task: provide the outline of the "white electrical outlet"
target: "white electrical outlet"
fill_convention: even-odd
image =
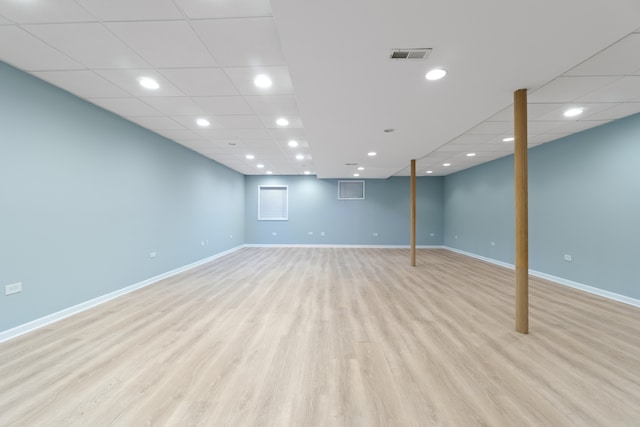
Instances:
[[[430,233],[429,235],[430,237],[434,237],[436,235],[434,233]]]
[[[205,242],[203,241],[201,241],[201,246],[204,247],[205,246]]]
[[[564,255],[564,260],[570,262],[572,261],[572,256],[567,254]]]
[[[274,231],[273,233],[272,231],[272,236],[276,236],[277,234],[278,233]]]
[[[320,236],[323,237],[325,237],[325,233],[323,230],[321,233],[320,231]]]
[[[491,244],[490,242],[491,246],[495,246],[495,242],[491,242]]]
[[[154,251],[150,253],[150,258],[155,258],[157,255],[155,251]]]
[[[13,294],[22,292],[22,284],[23,283],[19,282],[18,283],[10,284],[5,286],[5,295],[11,295]]]
[[[378,233],[376,232],[374,232],[373,235],[374,237],[378,237]]]
[[[308,233],[309,236],[312,236],[313,234],[312,230],[311,232],[310,230]]]

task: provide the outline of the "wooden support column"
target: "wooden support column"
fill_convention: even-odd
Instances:
[[[516,285],[515,318],[515,328],[517,332],[524,334],[528,333],[528,238],[528,167],[527,152],[528,148],[527,133],[527,89],[519,89],[514,94],[514,134],[515,140],[514,144],[515,206],[515,259]]]
[[[411,206],[410,220],[411,224],[410,238],[411,252],[411,266],[416,266],[416,160],[412,158],[411,163],[410,192]]]

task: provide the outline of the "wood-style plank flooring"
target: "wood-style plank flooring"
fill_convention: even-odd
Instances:
[[[443,250],[418,250],[418,267],[410,268],[408,249],[294,248],[247,248],[0,345],[0,426],[532,426],[640,426],[640,309],[532,278],[530,286],[530,335],[514,333],[514,272]]]

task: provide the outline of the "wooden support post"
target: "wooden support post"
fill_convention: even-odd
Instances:
[[[410,238],[411,252],[411,266],[416,266],[416,160],[412,158],[411,163],[410,192],[411,206],[410,220],[411,224]]]
[[[527,149],[528,151],[527,130],[527,89],[519,89],[514,94],[514,135],[515,139],[514,146],[515,204],[515,266],[516,277],[515,326],[516,331],[523,334],[527,334],[529,329],[528,324],[528,195]]]

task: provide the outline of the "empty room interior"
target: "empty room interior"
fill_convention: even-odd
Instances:
[[[628,0],[453,1],[139,0],[0,0],[0,426],[640,426],[640,249],[640,2]]]

